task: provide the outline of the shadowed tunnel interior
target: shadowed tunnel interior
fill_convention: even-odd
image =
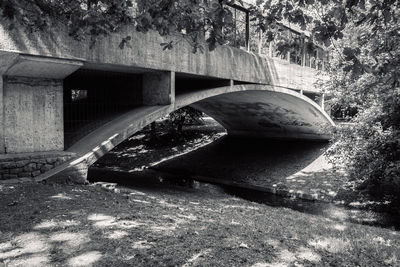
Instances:
[[[142,75],[140,74],[110,72],[81,69],[72,74],[64,80],[64,128],[65,148],[69,147],[79,139],[108,121],[112,120],[116,116],[142,104]]]

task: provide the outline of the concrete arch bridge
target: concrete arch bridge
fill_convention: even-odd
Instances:
[[[323,109],[323,95],[314,85],[316,78],[316,70],[273,58],[260,56],[235,48],[222,46],[212,51],[194,54],[188,44],[180,43],[170,51],[163,51],[160,44],[176,37],[162,37],[153,32],[142,34],[129,27],[120,32],[104,37],[91,49],[89,42],[78,42],[70,38],[62,26],[53,33],[27,33],[22,30],[7,31],[5,26],[0,26],[0,179],[44,180],[49,178],[85,182],[89,166],[117,145],[150,123],[184,106],[190,105],[214,118],[232,135],[285,139],[328,140],[334,123]],[[118,48],[122,38],[128,34],[132,37],[130,47]]]

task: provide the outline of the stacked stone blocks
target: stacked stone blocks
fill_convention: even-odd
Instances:
[[[42,152],[40,153],[10,154],[0,155],[0,180],[14,179],[23,178],[33,178],[52,169],[57,166],[58,166],[72,158],[74,155],[73,153],[61,152],[57,152],[53,153],[49,152]]]

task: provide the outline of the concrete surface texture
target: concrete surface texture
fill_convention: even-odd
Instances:
[[[4,124],[4,118],[3,111],[4,113],[3,101],[3,97],[4,91],[3,87],[4,81],[3,83],[3,78],[0,74],[0,154],[2,154],[5,152],[5,148],[4,143],[5,142],[4,135],[4,129],[5,131]]]
[[[163,37],[155,32],[142,33],[136,32],[133,26],[127,26],[119,32],[98,39],[94,47],[90,48],[90,40],[77,41],[69,36],[64,26],[54,24],[54,31],[28,33],[21,27],[17,27],[12,31],[8,31],[6,25],[0,23],[0,51],[12,51],[20,53],[45,57],[75,60],[81,60],[84,68],[110,71],[133,72],[140,72],[152,70],[163,71],[170,71],[238,81],[265,84],[272,84],[293,89],[309,91],[319,91],[319,88],[314,88],[313,84],[316,79],[316,70],[289,63],[282,60],[262,57],[239,49],[227,46],[219,46],[213,52],[205,49],[204,53],[192,53],[192,47],[186,42],[178,42],[172,50],[163,51],[161,44],[178,38],[173,36]],[[127,36],[132,36],[128,46],[123,49],[118,48],[122,39]]]
[[[6,153],[5,152],[5,138],[4,133],[5,135],[4,114],[4,78],[3,76],[10,66],[11,66],[18,56],[18,55],[19,54],[0,51],[0,154]]]
[[[162,72],[160,73],[147,73],[143,75],[143,105],[168,105],[174,102],[175,94],[175,72]]]
[[[329,140],[330,136],[330,131],[329,127],[333,125],[328,116],[319,107],[300,95],[295,94],[290,91],[281,90],[271,91],[260,86],[246,85],[246,91],[228,93],[216,96],[194,103],[193,107],[204,112],[215,119],[227,130],[229,135],[237,135],[283,139],[287,138],[296,139],[304,139]]]
[[[63,88],[62,79],[80,67],[80,62],[66,60],[50,59],[35,57],[13,53],[2,52],[0,53],[2,81],[0,84],[1,88],[0,108],[2,114],[0,122],[1,128],[0,136],[2,140],[0,144],[2,153],[20,153],[44,151],[61,151],[64,149],[63,112]]]
[[[6,80],[4,90],[4,105],[5,146],[7,153],[29,152],[40,151],[63,150],[63,135],[62,102],[62,85],[61,81],[37,79],[16,78],[8,77]]]

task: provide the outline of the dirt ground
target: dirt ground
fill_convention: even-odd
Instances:
[[[294,211],[286,208],[272,207],[247,201],[228,194],[214,186],[204,186],[196,189],[167,186],[159,187],[125,188],[103,183],[89,186],[28,184],[12,185],[0,185],[0,266],[259,266],[400,266],[400,231],[344,222],[339,212],[335,220]]]

